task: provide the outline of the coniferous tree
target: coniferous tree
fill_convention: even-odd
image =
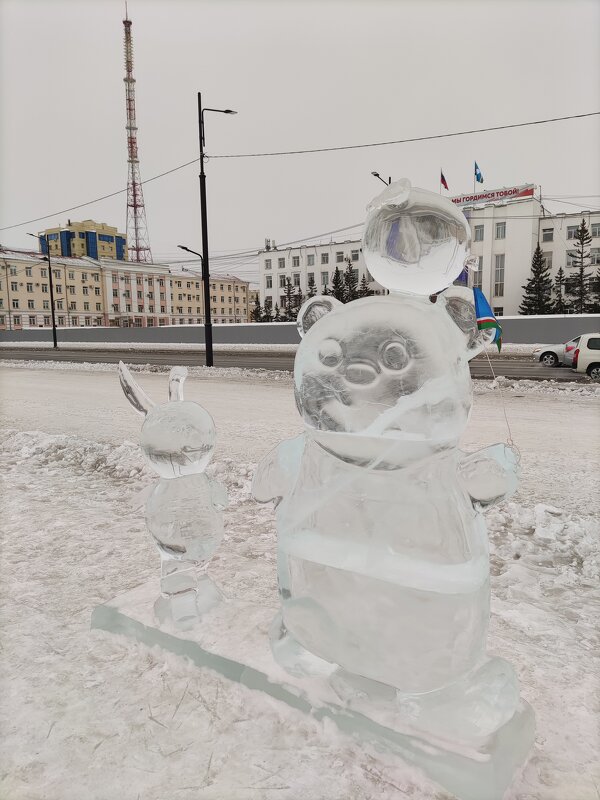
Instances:
[[[372,295],[372,291],[369,289],[369,285],[365,274],[363,274],[358,290],[358,297],[361,298],[367,297]]]
[[[290,278],[288,277],[286,281],[285,292],[284,321],[294,321],[296,315],[294,311],[295,306],[294,291]]]
[[[273,321],[272,308],[270,304],[265,304],[263,314],[260,321],[265,323]]]
[[[592,307],[590,313],[600,313],[600,267],[598,267],[595,276],[590,279],[591,299],[591,303]]]
[[[263,313],[258,295],[256,296],[254,308],[251,313],[251,318],[253,322],[260,322],[262,319]]]
[[[354,270],[351,259],[346,259],[347,266],[344,275],[345,302],[350,302],[358,298],[358,278],[357,271]]]
[[[308,298],[315,296],[317,292],[316,286],[314,278],[314,274],[311,273],[308,279]]]
[[[332,293],[329,290],[327,285],[326,284],[322,293],[323,296],[328,296]]]
[[[344,278],[342,273],[336,265],[336,267],[333,278],[332,285],[332,289],[331,293],[334,297],[334,298],[343,303],[347,302],[345,296],[346,295],[344,283]]]
[[[540,315],[552,313],[553,307],[551,298],[552,290],[552,282],[549,269],[545,264],[542,251],[538,242],[532,258],[531,271],[531,276],[523,287],[524,291],[523,300],[520,306],[520,313],[526,315]]]
[[[275,322],[280,322],[281,320],[281,316],[279,306],[276,302],[274,309],[274,313],[273,320]]]
[[[304,301],[304,297],[300,287],[298,287],[294,298],[295,304],[295,310],[299,310],[302,305]]]
[[[555,297],[553,304],[553,313],[558,314],[568,314],[569,304],[565,296],[565,274],[563,268],[560,267],[555,277],[553,289]]]
[[[566,294],[573,298],[571,305],[573,313],[580,314],[588,313],[593,304],[590,300],[590,276],[586,269],[590,262],[590,251],[591,237],[585,219],[582,219],[574,238],[574,250],[570,251],[573,261],[573,266],[577,268],[577,272],[566,284]]]

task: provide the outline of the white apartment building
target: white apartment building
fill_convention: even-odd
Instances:
[[[592,235],[590,275],[594,274],[600,262],[600,211],[549,214],[535,196],[533,184],[526,185],[482,192],[484,196],[494,198],[493,202],[469,202],[469,196],[455,198],[462,207],[471,229],[471,255],[478,259],[480,270],[469,272],[467,285],[481,288],[497,316],[517,316],[523,297],[523,286],[530,276],[533,253],[539,241],[553,280],[559,268],[563,268],[567,280],[573,272],[572,240],[583,217]],[[287,277],[306,296],[309,275],[313,274],[318,294],[327,285],[330,289],[335,268],[345,269],[347,256],[356,265],[360,280],[365,273],[375,294],[385,293],[381,286],[373,282],[364,262],[360,239],[346,242],[308,245],[280,250],[274,247],[259,251],[259,281],[261,306],[268,302],[282,304]],[[495,199],[520,195],[523,199]]]
[[[315,281],[316,294],[322,294],[326,286],[331,291],[336,266],[342,272],[346,271],[348,258],[354,269],[359,283],[365,275],[370,289],[376,294],[386,294],[385,290],[373,280],[366,267],[362,253],[362,242],[358,240],[349,240],[342,242],[332,242],[298,246],[279,249],[273,244],[258,253],[260,306],[270,305],[273,309],[276,303],[281,309],[285,303],[285,289],[288,277],[296,293],[299,288],[305,298],[308,294],[308,284],[311,277]]]
[[[563,268],[567,281],[573,272],[572,241],[583,217],[586,221],[592,237],[590,275],[594,273],[600,262],[600,212],[585,211],[552,215],[545,213],[538,199],[532,198],[463,209],[470,223],[472,236],[471,254],[479,260],[479,270],[470,274],[469,285],[481,288],[497,316],[517,316],[523,297],[523,288],[531,273],[531,262],[538,240],[553,281],[559,268]]]

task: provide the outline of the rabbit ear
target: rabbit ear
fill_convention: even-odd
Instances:
[[[125,395],[130,403],[139,414],[146,415],[154,407],[154,403],[137,383],[124,363],[120,361],[118,370],[120,382]]]
[[[169,379],[169,402],[179,401],[183,401],[183,385],[188,375],[188,371],[186,367],[173,367],[170,372]]]

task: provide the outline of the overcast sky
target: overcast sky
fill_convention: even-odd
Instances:
[[[580,0],[483,0],[467,2],[406,0],[228,2],[129,0],[133,31],[141,171],[143,180],[198,157],[196,92],[202,90],[205,106],[237,109],[238,116],[206,115],[206,149],[210,155],[337,146],[416,137],[600,110],[600,2]],[[438,192],[441,166],[453,195],[472,189],[473,159],[479,163],[487,189],[533,181],[548,195],[564,195],[578,206],[550,204],[555,212],[600,207],[600,117],[433,141],[328,153],[207,162],[210,246],[213,253],[261,247],[268,236],[281,243],[361,223],[367,202],[383,187],[370,173],[374,170]],[[107,0],[0,0],[1,134],[0,228],[68,208],[127,186],[123,46],[124,3]],[[183,256],[176,244],[201,248],[197,164],[144,186],[151,247],[155,262]],[[0,231],[3,246],[30,247],[26,232],[88,218],[126,228],[125,194],[39,222]],[[250,278],[257,267],[250,263],[234,265],[236,273]]]

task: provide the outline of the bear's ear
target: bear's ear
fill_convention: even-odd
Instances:
[[[328,295],[326,296],[316,296],[308,299],[301,307],[297,318],[297,327],[301,338],[305,335],[310,328],[320,319],[337,308],[341,307],[344,305],[334,297]]]
[[[468,358],[472,358],[483,350],[486,340],[482,332],[478,329],[473,294],[473,290],[460,286],[450,286],[442,295],[445,301],[445,309],[454,322],[464,335],[466,343]]]

